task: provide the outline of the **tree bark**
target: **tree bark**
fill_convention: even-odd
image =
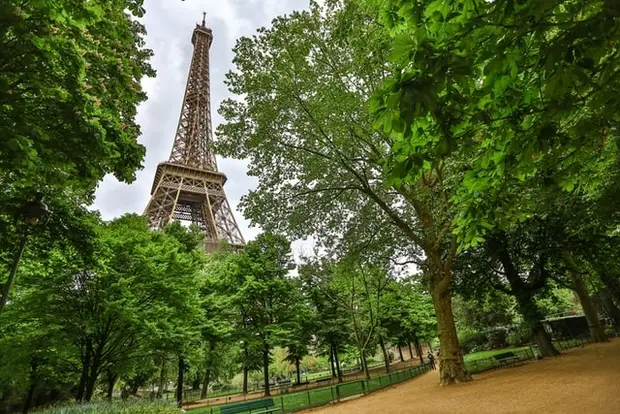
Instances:
[[[436,286],[432,289],[433,303],[437,318],[442,357],[439,362],[440,370],[440,385],[447,385],[471,380],[470,374],[466,372],[464,365],[463,356],[458,339],[452,311],[452,307],[450,291],[447,287]],[[417,350],[420,352],[420,358],[422,362],[421,350]]]
[[[111,401],[112,399],[113,394],[114,386],[118,377],[118,375],[109,370],[108,369],[106,373],[107,387],[107,399]]]
[[[28,391],[24,405],[22,411],[23,414],[27,414],[28,413],[33,401],[34,393],[36,389],[37,373],[38,364],[35,358],[31,362],[31,371],[29,377],[30,383]]]
[[[608,314],[614,321],[614,325],[616,328],[620,328],[620,309],[614,302],[611,294],[608,288],[605,288],[600,290],[597,294],[600,299],[602,305],[605,310]]]
[[[182,356],[179,356],[178,363],[178,369],[177,384],[176,395],[177,407],[182,409],[183,401],[184,377],[185,366],[184,359]]]
[[[534,290],[522,280],[516,267],[507,249],[507,243],[503,234],[501,234],[495,240],[495,249],[494,253],[501,263],[504,269],[504,273],[510,285],[510,293],[515,297],[520,312],[530,329],[533,338],[539,348],[542,357],[547,357],[556,356],[560,354],[552,343],[549,335],[544,328],[542,321],[542,314],[539,308],[534,301]]]
[[[158,384],[157,398],[162,398],[165,391],[164,389],[165,385],[165,372],[166,362],[164,358],[162,358],[161,366],[160,370],[159,385]]]
[[[607,342],[607,337],[603,328],[600,323],[596,310],[589,295],[589,293],[582,277],[576,270],[572,269],[569,271],[573,286],[578,296],[587,321],[591,337],[593,342]]]
[[[343,376],[341,368],[338,354],[336,346],[334,344],[333,348],[334,360],[336,367],[337,374],[339,383],[343,382]]]
[[[205,370],[205,372],[202,385],[201,394],[201,399],[206,399],[207,397],[208,392],[208,388],[210,381],[210,372],[211,370],[209,365]]]
[[[332,377],[336,379],[337,375],[334,364],[334,349],[333,344],[330,344],[330,350],[329,361],[332,374]]]
[[[408,342],[408,347],[411,361],[413,358],[414,360],[414,357],[412,347],[410,342]]]
[[[401,363],[402,362],[406,361],[404,359],[402,350],[400,345],[398,345],[398,350]]]
[[[92,346],[90,340],[87,340],[84,353],[82,356],[82,367],[81,374],[76,396],[76,401],[80,402],[84,399],[89,370],[90,366],[90,362],[92,353]]]
[[[270,393],[269,374],[269,349],[267,344],[265,342],[263,352],[263,363],[264,385],[264,396],[267,397],[271,395]]]
[[[295,356],[296,374],[297,385],[299,385],[301,383],[300,364],[300,360],[299,356]]]
[[[417,355],[420,361],[420,364],[424,364],[423,353],[421,347],[421,346],[417,337],[417,335],[414,335],[414,343],[416,350]]]
[[[360,353],[360,357],[364,373],[366,379],[370,379],[370,376],[368,367],[365,354],[365,350],[361,350]]]
[[[386,373],[390,373],[391,371],[390,363],[389,358],[383,337],[382,335],[379,335],[379,341],[381,349],[383,354]]]
[[[85,401],[89,402],[92,398],[97,381],[100,372],[101,364],[101,348],[98,348],[93,358],[88,378],[86,385],[85,397]]]

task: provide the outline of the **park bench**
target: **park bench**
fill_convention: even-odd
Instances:
[[[493,356],[493,358],[499,361],[500,365],[518,362],[520,359],[515,353],[511,352],[504,352],[506,353],[497,354]]]
[[[281,408],[275,406],[274,402],[272,398],[266,399],[254,400],[241,403],[232,404],[221,406],[220,411],[221,414],[228,414],[245,413],[247,412],[257,414],[273,413],[280,412]]]

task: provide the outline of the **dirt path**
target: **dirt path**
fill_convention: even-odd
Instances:
[[[470,383],[439,388],[437,370],[421,377],[376,393],[350,401],[304,412],[331,414],[426,413],[488,414],[505,413],[620,413],[620,338],[609,343],[592,345],[572,350],[559,357],[530,363],[526,365],[492,371],[474,376],[475,380]]]

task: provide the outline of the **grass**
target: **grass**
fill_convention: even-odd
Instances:
[[[38,414],[180,414],[180,409],[162,402],[125,401],[127,402],[103,402],[80,404],[76,403],[34,411]]]

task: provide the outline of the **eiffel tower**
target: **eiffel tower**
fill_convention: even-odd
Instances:
[[[173,219],[194,223],[205,233],[205,250],[209,252],[214,251],[222,241],[240,249],[245,243],[235,219],[224,191],[224,185],[227,180],[226,175],[218,171],[215,155],[211,150],[212,134],[210,101],[209,50],[213,40],[212,30],[205,25],[206,12],[201,25],[197,25],[193,32],[192,41],[194,49],[179,121],[169,161],[158,164],[151,191],[151,198],[145,210],[145,214],[152,228],[162,228]]]

